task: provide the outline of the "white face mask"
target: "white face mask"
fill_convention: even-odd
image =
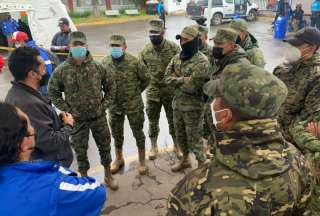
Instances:
[[[216,100],[217,99],[214,99],[211,105],[211,110],[212,118],[214,126],[218,129],[217,125],[223,121],[218,121],[216,118],[216,114],[227,110],[228,109],[217,110],[219,111],[214,111],[213,106],[214,108],[214,104]]]
[[[297,47],[290,45],[289,46],[285,48],[284,54],[284,58],[286,63],[294,63],[301,59],[302,55],[300,50]]]
[[[19,43],[15,43],[15,47],[18,48],[22,47],[21,46],[21,44]]]

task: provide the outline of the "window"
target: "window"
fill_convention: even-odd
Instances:
[[[212,6],[215,7],[219,6],[223,6],[223,0],[212,0]]]

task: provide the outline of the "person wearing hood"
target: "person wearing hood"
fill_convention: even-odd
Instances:
[[[204,98],[202,87],[209,78],[210,68],[210,64],[206,56],[199,51],[199,32],[195,26],[187,26],[182,30],[181,34],[176,36],[176,39],[180,40],[180,43],[182,50],[179,54],[175,55],[168,66],[164,77],[165,83],[174,87],[173,110],[173,116],[177,142],[182,151],[183,157],[179,162],[172,167],[172,172],[177,172],[190,167],[189,153],[194,153],[199,166],[206,161],[206,157],[203,151],[202,139],[203,129],[203,122]]]
[[[105,182],[106,186],[113,190],[117,190],[118,186],[117,182],[112,176],[110,167],[111,161],[111,148],[110,144],[111,140],[109,129],[106,116],[106,110],[108,106],[113,89],[113,81],[110,73],[99,63],[94,61],[88,49],[87,40],[86,36],[83,32],[75,31],[70,34],[70,53],[66,61],[58,66],[49,82],[48,94],[54,105],[62,111],[68,112],[73,115],[75,122],[72,134],[72,145],[76,153],[79,173],[84,177],[88,175],[88,171],[90,167],[87,155],[89,136],[90,129],[94,139],[98,148],[101,160],[105,173]]]
[[[48,83],[51,76],[56,67],[60,64],[59,58],[52,52],[37,45],[35,41],[30,39],[26,33],[21,31],[20,31],[13,33],[13,36],[11,40],[14,44],[16,48],[23,47],[30,47],[34,48],[38,50],[42,59],[44,60],[45,64],[46,72],[47,72],[45,76],[41,81],[39,91],[43,96],[47,96],[48,92]]]
[[[237,215],[246,216],[253,215],[257,216],[284,215],[290,216],[295,215],[307,215],[309,200],[311,189],[310,185],[312,180],[310,172],[301,153],[283,138],[276,117],[281,105],[286,99],[288,91],[286,85],[279,79],[267,71],[254,65],[239,63],[226,66],[219,79],[211,81],[204,86],[204,92],[214,99],[210,105],[212,120],[219,132],[217,139],[216,154],[212,161],[191,172],[174,187],[169,196],[168,203],[168,216],[183,215]]]
[[[149,159],[152,160],[156,159],[158,152],[157,140],[159,132],[159,121],[162,105],[164,108],[169,126],[169,131],[173,141],[174,147],[174,151],[177,157],[181,157],[181,153],[175,139],[175,133],[173,121],[173,117],[172,102],[174,89],[167,86],[162,80],[166,69],[172,58],[181,51],[180,47],[175,43],[164,38],[165,30],[163,21],[159,19],[154,19],[149,22],[150,27],[149,30],[149,37],[151,42],[146,45],[139,54],[139,59],[146,65],[148,74],[150,77],[150,83],[147,89],[146,96],[147,94],[147,106],[146,111],[149,121],[149,135],[151,142],[151,149],[149,155]]]
[[[102,64],[105,69],[109,71],[114,81],[114,90],[112,93],[109,105],[109,121],[113,138],[115,143],[116,158],[112,164],[111,171],[114,175],[124,167],[125,163],[123,155],[124,133],[124,123],[125,117],[127,117],[134,136],[136,140],[138,151],[140,165],[138,169],[140,175],[146,175],[148,171],[148,167],[145,161],[145,143],[146,139],[143,131],[144,119],[144,104],[142,98],[142,94],[148,85],[149,83],[149,77],[147,73],[147,69],[145,65],[135,57],[126,51],[127,45],[124,36],[120,35],[111,35],[109,43],[110,46],[109,51],[109,55],[102,60]]]
[[[236,43],[244,49],[247,54],[247,57],[250,62],[255,65],[264,68],[265,64],[266,64],[262,50],[259,47],[257,39],[249,32],[248,31],[248,23],[243,19],[233,19],[230,24],[230,28],[231,28],[238,32],[238,36],[236,42]]]
[[[296,145],[304,154],[316,177],[316,184],[312,201],[314,205],[313,211],[319,213],[320,209],[320,157],[320,144],[318,136],[314,136],[311,132],[314,125],[319,126],[320,117],[319,113],[320,101],[320,56],[317,51],[320,45],[320,31],[314,27],[307,27],[300,30],[292,37],[286,38],[287,47],[284,53],[285,62],[274,69],[274,74],[282,80],[287,85],[289,93],[287,98],[279,111],[278,120],[283,131],[284,137],[290,142]]]

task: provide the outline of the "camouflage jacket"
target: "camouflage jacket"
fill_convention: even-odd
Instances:
[[[214,58],[212,52],[212,47],[207,43],[205,43],[203,47],[200,47],[200,51],[207,57],[211,65],[214,65]]]
[[[180,54],[177,54],[171,61],[166,70],[165,77],[165,82],[170,85],[175,87],[173,103],[173,109],[184,111],[194,111],[203,109],[204,101],[204,95],[202,89],[203,85],[209,80],[209,74],[210,64],[205,55],[198,51],[191,59],[184,61],[180,59]],[[184,81],[184,77],[191,77],[191,81]]]
[[[263,119],[259,120],[244,121],[236,123],[230,131],[223,133],[217,141],[217,150],[215,159],[190,173],[181,181],[177,185],[172,191],[169,196],[168,205],[168,216],[182,215],[189,216],[223,216],[266,216],[275,215],[279,216],[290,215],[307,215],[311,213],[305,209],[310,200],[311,190],[311,183],[310,172],[305,165],[304,159],[300,152],[290,143],[285,142],[277,125],[277,121],[272,119]]]
[[[246,54],[247,52],[247,57],[250,62],[255,65],[260,67],[264,68],[266,62],[265,62],[263,53],[261,49],[259,49],[258,42],[254,36],[250,34],[249,34],[245,41],[239,45],[245,50]]]
[[[299,124],[299,121],[311,120],[319,115],[320,107],[320,54],[315,54],[313,58],[307,61],[297,63],[289,65],[284,64],[279,66],[275,68],[274,73],[280,79],[287,85],[288,89],[288,96],[285,102],[280,109],[278,118],[284,133],[286,139],[291,142],[295,143],[289,131],[289,129]]]
[[[147,89],[147,100],[160,101],[160,95],[164,94],[165,95],[171,96],[174,90],[166,85],[163,80],[166,68],[170,62],[173,57],[180,52],[180,47],[173,42],[164,39],[161,44],[159,49],[155,49],[153,45],[150,43],[146,45],[139,55],[139,59],[147,66],[147,70],[150,77],[150,83]]]
[[[83,64],[79,65],[76,64],[71,56],[68,57],[66,61],[57,67],[52,76],[49,83],[48,94],[54,105],[58,107],[60,110],[69,112],[73,115],[75,119],[88,120],[96,118],[105,115],[105,112],[108,105],[113,88],[113,83],[111,75],[103,68],[101,64],[93,60],[89,53],[87,58]],[[64,93],[64,99],[62,94],[62,93]]]
[[[147,74],[147,70],[145,65],[132,55],[127,52],[120,61],[113,60],[111,56],[108,56],[103,59],[102,62],[103,67],[110,72],[114,81],[114,90],[110,102],[109,109],[111,112],[115,112],[119,114],[126,113],[133,113],[139,111],[139,109],[143,109],[144,106],[141,95],[147,86],[149,82],[149,78]]]
[[[214,69],[213,67],[213,72],[211,76],[211,79],[216,79],[222,72],[227,65],[232,64],[244,62],[250,64],[250,63],[247,58],[247,55],[243,49],[239,46],[234,50],[223,58],[218,61],[217,60]]]

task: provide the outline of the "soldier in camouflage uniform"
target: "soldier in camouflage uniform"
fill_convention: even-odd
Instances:
[[[279,121],[286,139],[300,148],[305,155],[309,164],[317,178],[315,193],[313,197],[313,210],[316,212],[320,212],[320,200],[318,200],[320,196],[320,141],[306,130],[308,123],[315,121],[320,121],[319,109],[320,105],[320,55],[316,52],[320,45],[320,31],[315,28],[308,27],[297,32],[293,38],[286,40],[289,44],[285,54],[285,63],[275,68],[274,74],[282,80],[287,86],[289,91],[287,99],[281,108],[279,114]]]
[[[231,64],[243,62],[243,63],[250,64],[248,60],[245,52],[240,46],[236,45],[237,32],[230,28],[220,28],[212,39],[214,40],[213,54],[215,61],[211,75],[211,80],[219,78],[220,74],[221,74],[225,67]],[[210,103],[212,102],[212,98],[209,98],[205,106],[205,117],[206,125],[205,123],[206,128],[204,130],[204,137],[208,140],[208,144],[214,145],[214,141],[215,139],[214,134],[215,128],[212,122],[212,118],[210,108]],[[214,147],[212,151],[214,154]]]
[[[140,165],[139,170],[140,175],[146,175],[148,168],[145,163],[145,136],[143,131],[144,119],[144,106],[141,94],[145,89],[149,82],[146,66],[135,57],[127,52],[126,51],[127,46],[125,39],[122,35],[112,35],[110,39],[110,55],[106,56],[102,61],[102,65],[111,72],[114,83],[115,89],[111,97],[109,108],[110,125],[113,138],[115,142],[116,158],[112,165],[111,169],[112,173],[117,173],[124,165],[124,160],[122,155],[124,136],[124,125],[125,115],[127,117],[134,136],[136,140],[136,144],[138,148]]]
[[[87,154],[89,135],[89,130],[91,130],[92,134],[100,153],[101,162],[105,169],[105,182],[107,186],[114,190],[118,189],[117,183],[111,175],[110,166],[111,161],[110,146],[111,139],[106,116],[106,109],[108,105],[112,91],[113,82],[110,74],[103,68],[101,64],[94,61],[90,53],[87,49],[87,42],[85,33],[77,31],[70,34],[70,54],[65,62],[57,67],[49,83],[48,94],[54,105],[63,111],[69,112],[74,116],[75,124],[72,136],[72,144],[76,153],[78,163],[79,171],[82,176],[86,176],[89,169],[89,163]]]
[[[164,38],[164,33],[165,33],[163,21],[159,19],[155,19],[150,21],[149,35],[151,43],[148,43],[139,54],[139,58],[147,67],[149,76],[151,77],[150,83],[147,89],[147,106],[146,110],[149,120],[149,135],[151,142],[151,149],[149,155],[149,159],[152,160],[156,159],[158,153],[157,140],[159,132],[159,119],[162,106],[164,107],[168,121],[170,133],[174,141],[174,150],[177,156],[181,158],[181,154],[175,140],[175,133],[173,121],[173,113],[172,104],[174,88],[168,86],[164,83],[163,79],[166,68],[174,56],[180,52],[180,47],[175,43]]]
[[[311,215],[306,207],[310,198],[310,181],[310,171],[305,165],[304,158],[294,146],[283,139],[277,121],[275,117],[281,105],[286,100],[287,90],[285,84],[270,73],[254,65],[239,63],[226,66],[219,80],[210,81],[205,87],[205,93],[215,98],[211,105],[213,121],[221,132],[217,142],[216,157],[210,162],[193,171],[177,184],[170,194],[168,201],[168,216],[184,215],[205,216],[265,216],[276,215],[280,216],[299,215]]]
[[[246,21],[242,19],[235,19],[231,21],[230,26],[230,27],[238,32],[237,44],[239,44],[246,52],[247,53],[247,57],[251,63],[260,67],[264,68],[265,64],[264,56],[262,51],[259,47],[258,42],[254,36],[250,33],[248,31],[248,25]]]
[[[208,59],[211,65],[214,65],[214,59],[212,55],[212,47],[207,43],[208,35],[208,28],[204,26],[198,25],[197,27],[199,32],[200,44],[199,51],[201,51]]]
[[[188,155],[190,152],[194,152],[199,165],[205,162],[206,158],[203,152],[201,139],[202,135],[203,121],[204,97],[202,87],[209,77],[209,62],[205,55],[198,51],[199,49],[199,37],[197,29],[193,26],[189,26],[184,28],[181,34],[176,37],[180,42],[182,50],[181,53],[174,56],[167,68],[165,76],[165,82],[175,87],[173,105],[174,122],[176,133],[176,139],[183,154],[183,159],[179,161],[176,165],[172,167],[172,172],[177,172],[191,166]]]

